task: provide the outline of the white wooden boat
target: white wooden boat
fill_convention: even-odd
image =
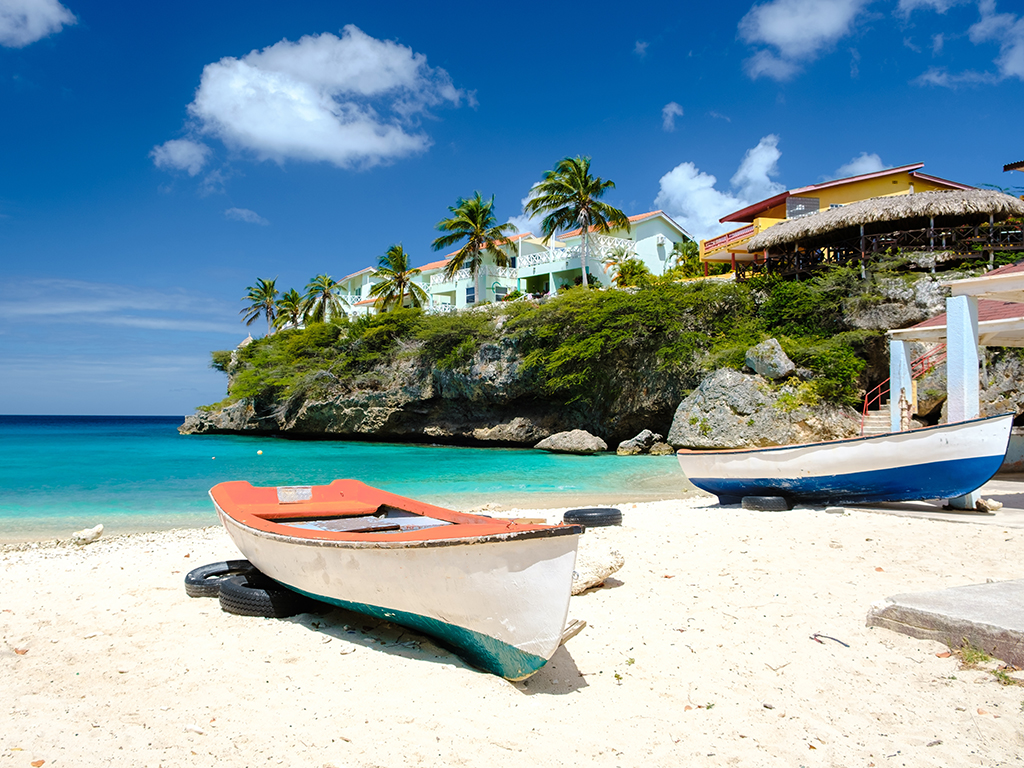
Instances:
[[[574,525],[537,525],[456,512],[379,490],[355,480],[337,480],[326,486],[255,487],[244,481],[223,482],[209,492],[223,524],[238,548],[260,571],[291,589],[321,601],[399,624],[432,636],[477,667],[513,680],[524,679],[543,667],[563,640],[580,528]]]
[[[693,485],[719,497],[721,504],[739,503],[744,496],[782,496],[792,502],[840,504],[954,498],[972,492],[989,480],[999,468],[1007,450],[1013,414],[1002,415],[906,431],[811,444],[732,450],[681,450],[676,453],[682,470]]]

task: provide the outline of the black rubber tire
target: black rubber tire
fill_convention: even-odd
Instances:
[[[238,615],[274,618],[285,618],[308,610],[312,602],[304,596],[290,590],[261,573],[246,576],[235,576],[224,579],[221,583],[219,596],[220,606],[223,611]]]
[[[616,508],[580,508],[566,511],[563,516],[563,523],[578,524],[587,527],[596,527],[620,525],[622,521],[622,512]]]
[[[742,509],[762,511],[782,511],[789,510],[793,507],[787,498],[780,496],[744,496],[741,500]]]
[[[184,578],[186,594],[191,597],[218,597],[221,583],[224,579],[233,576],[260,573],[248,560],[233,560],[211,563],[197,568],[189,572]]]

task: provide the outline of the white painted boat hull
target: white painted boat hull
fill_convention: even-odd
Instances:
[[[281,535],[247,526],[226,513],[213,499],[222,523],[241,553],[263,573],[290,588],[316,599],[406,626],[440,640],[472,664],[512,680],[524,679],[542,667],[559,647],[566,624],[579,531],[525,531],[459,539],[393,542],[304,539],[299,535]]]
[[[743,496],[782,496],[794,502],[835,504],[951,498],[971,493],[990,479],[999,468],[1006,454],[1013,414],[1003,415],[902,432],[812,444],[740,450],[706,451],[678,451],[677,456],[683,472],[694,485],[719,497],[722,504],[738,503]]]

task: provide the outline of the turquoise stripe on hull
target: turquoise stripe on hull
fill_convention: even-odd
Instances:
[[[791,478],[689,478],[694,485],[719,497],[720,504],[739,503],[743,496],[783,496],[794,502],[848,504],[889,501],[909,501],[936,498],[952,498],[972,492],[989,480],[1000,467],[1003,458],[1000,454],[986,457],[927,463],[905,467],[828,476]]]
[[[319,601],[335,605],[351,611],[391,622],[418,631],[439,641],[475,667],[511,680],[519,680],[529,677],[546,664],[547,659],[524,651],[480,633],[424,616],[360,603],[356,603],[300,590],[288,585],[290,589]]]

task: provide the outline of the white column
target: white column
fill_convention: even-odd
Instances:
[[[910,360],[910,346],[908,342],[890,339],[889,345],[890,357],[890,388],[889,395],[890,417],[890,432],[896,432],[901,431],[901,414],[899,406],[901,390],[905,393],[905,396],[909,401],[912,397],[912,378]]]
[[[947,422],[954,423],[978,417],[980,410],[979,375],[978,316],[977,298],[970,296],[952,296],[946,299],[947,314]],[[951,508],[974,510],[980,496],[978,490],[962,496],[948,500]]]
[[[947,420],[951,423],[977,418],[979,414],[979,359],[977,298],[970,296],[952,296],[947,299]]]

